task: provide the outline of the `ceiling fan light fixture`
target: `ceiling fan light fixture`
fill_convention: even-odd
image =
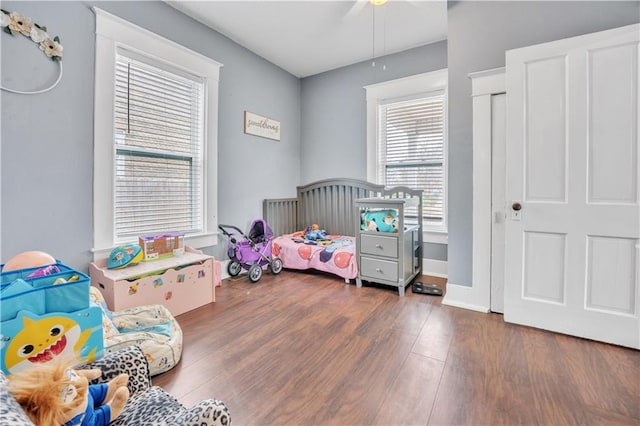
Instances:
[[[375,6],[379,6],[383,5],[388,1],[386,0],[370,0],[370,3]]]

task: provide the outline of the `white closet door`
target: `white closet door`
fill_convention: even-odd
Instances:
[[[640,349],[639,307],[640,221],[638,169],[639,73],[638,63],[640,24],[510,51],[506,55],[507,84],[507,204],[514,206],[506,216],[505,320],[573,335]]]
[[[491,171],[492,175],[491,184],[491,206],[492,216],[491,239],[491,288],[490,303],[492,312],[504,313],[504,305],[505,231],[505,214],[506,152],[506,94],[500,94],[491,96],[491,148],[492,152]]]

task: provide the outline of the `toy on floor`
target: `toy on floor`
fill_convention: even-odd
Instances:
[[[235,226],[218,224],[218,229],[228,238],[229,242],[227,251],[230,261],[227,267],[227,271],[231,277],[238,276],[243,269],[248,271],[249,278],[251,282],[255,282],[259,281],[263,274],[263,266],[267,265],[273,274],[279,274],[282,270],[283,265],[282,260],[276,257],[272,256],[272,248],[273,232],[264,219],[256,219],[252,222],[248,236],[242,230]]]
[[[50,254],[40,251],[27,251],[18,254],[5,263],[2,268],[2,272],[7,272],[22,269],[38,267],[57,263],[56,261]]]
[[[140,246],[136,244],[125,244],[125,245],[114,248],[111,252],[108,258],[107,265],[107,269],[118,269],[137,264],[142,260],[143,256],[142,250]]]
[[[33,422],[37,425],[62,425],[66,426],[77,425],[106,426],[114,419],[120,415],[129,397],[129,391],[127,387],[128,374],[120,374],[107,383],[90,385],[89,380],[100,377],[102,373],[100,369],[82,370],[71,369],[71,360],[64,360],[55,363],[38,365],[26,371],[12,375],[9,382],[9,390],[13,396]]]

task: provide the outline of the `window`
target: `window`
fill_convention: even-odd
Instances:
[[[442,70],[378,84],[366,87],[368,111],[368,179],[389,186],[405,186],[423,190],[423,220],[425,231],[437,232],[441,236],[425,236],[425,241],[444,242],[442,236],[446,231],[446,70]]]
[[[136,241],[139,235],[172,231],[185,231],[188,245],[202,247],[216,245],[217,211],[217,106],[219,63],[98,9],[94,8],[96,15],[96,58],[94,172],[94,258],[105,257],[115,245]]]
[[[114,216],[116,241],[135,238],[139,235],[175,230],[197,233],[203,231],[202,182],[203,123],[202,113],[204,109],[203,81],[195,76],[182,76],[163,67],[157,67],[140,60],[133,59],[125,50],[116,55],[114,127],[115,161]]]

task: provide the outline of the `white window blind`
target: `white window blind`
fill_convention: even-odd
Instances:
[[[152,233],[178,230],[193,234],[202,231],[204,227],[203,161],[204,83],[200,77],[192,76],[185,73],[120,50],[116,57],[114,143],[115,150],[114,199],[114,227],[116,241],[129,241],[135,236]]]
[[[432,225],[443,224],[445,193],[444,166],[445,101],[443,92],[430,96],[416,99],[383,103],[379,105],[378,136],[379,145],[378,154],[378,180],[388,186],[407,186],[411,188],[423,190],[423,220]]]

